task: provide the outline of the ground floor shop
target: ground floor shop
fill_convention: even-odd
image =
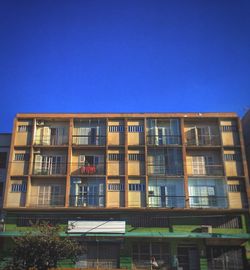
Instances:
[[[61,213],[57,212],[53,214],[43,211],[30,213],[12,212],[6,213],[4,221],[4,229],[0,234],[0,254],[4,253],[7,257],[12,255],[8,251],[13,243],[12,237],[31,229],[29,224],[47,222],[52,226],[57,225],[65,229],[60,232],[60,236],[74,238],[79,244],[85,246],[85,251],[80,255],[75,263],[67,261],[61,261],[58,266],[75,268],[118,269],[143,269],[152,270],[151,260],[153,256],[161,270],[245,270],[250,269],[250,240],[248,215],[236,213],[213,213],[199,212],[182,214],[178,212],[172,213],[155,211],[142,213],[113,210],[105,212],[98,211]]]
[[[85,243],[87,252],[81,256],[76,264],[77,267],[88,268],[115,268],[138,269],[151,269],[151,258],[155,257],[157,263],[161,269],[197,270],[241,270],[248,269],[244,246],[227,246],[225,241],[220,244],[222,245],[206,245],[204,240],[196,240],[192,241],[188,239],[177,240],[175,239],[125,239],[117,241],[108,241],[96,240]]]

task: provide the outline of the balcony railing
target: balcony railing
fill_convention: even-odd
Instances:
[[[189,204],[191,208],[228,208],[228,198],[224,196],[189,196]]]
[[[187,145],[196,146],[215,146],[220,145],[220,136],[218,135],[196,135],[198,136],[188,137],[187,136],[186,143]]]
[[[33,170],[33,174],[36,175],[65,175],[66,173],[67,164],[65,163],[54,163],[48,164],[40,163],[39,164],[35,162],[34,165]],[[39,165],[41,164],[41,166]]]
[[[148,135],[147,138],[147,144],[150,145],[180,145],[181,143],[181,136],[179,135],[161,135],[163,136],[155,135]]]
[[[98,136],[80,135],[73,135],[73,144],[76,145],[92,145],[100,146],[105,145],[106,141],[106,136]]]
[[[94,195],[90,194],[92,195],[82,195],[70,196],[70,206],[73,207],[104,207],[105,196],[104,195],[92,194]]]
[[[93,164],[79,165],[79,163],[72,163],[71,168],[71,174],[74,175],[104,175],[105,173],[105,167],[103,163],[99,164]]]
[[[148,164],[148,174],[151,175],[163,175],[170,176],[183,175],[183,169],[182,165],[172,166],[167,166],[164,164]]]
[[[48,145],[67,145],[68,143],[68,136],[56,136],[50,135],[52,136],[35,136],[34,145],[40,145],[44,146]]]
[[[219,164],[208,165],[204,164],[196,164],[198,165],[191,164],[187,164],[187,174],[193,176],[201,176],[199,175],[208,176],[220,176],[224,175],[224,170],[223,165]]]
[[[35,196],[33,194],[30,198],[30,201],[29,206],[32,207],[53,207],[64,207],[65,203],[65,196],[63,195],[55,195],[51,194],[51,195],[43,193],[44,194],[39,194]]]
[[[148,207],[171,208],[184,208],[185,206],[185,196],[158,196],[148,194]],[[150,194],[150,191],[149,192]]]

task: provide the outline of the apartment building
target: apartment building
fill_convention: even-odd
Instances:
[[[3,201],[4,193],[6,178],[8,163],[9,153],[11,141],[11,134],[7,133],[0,133],[0,224],[1,224],[2,214]],[[0,231],[1,229],[1,225],[0,226]]]
[[[235,113],[127,113],[125,114],[17,114],[14,123],[4,203],[4,212],[5,231],[0,234],[4,243],[2,247],[3,251],[11,245],[11,236],[28,228],[31,222],[46,220],[52,224],[59,224],[67,226],[66,232],[62,231],[60,235],[78,238],[80,244],[87,245],[87,253],[81,255],[75,266],[86,268],[107,268],[150,269],[150,258],[154,255],[159,265],[164,264],[165,269],[174,269],[193,270],[246,269],[250,258],[249,207],[250,195],[249,182],[240,121]]]
[[[242,119],[243,133],[244,137],[245,147],[247,161],[248,167],[248,172],[250,169],[250,110],[248,110],[245,114]]]
[[[4,221],[3,204],[4,193],[6,180],[7,172],[8,165],[9,153],[11,142],[11,134],[5,133],[0,133],[0,233],[4,231],[5,224]],[[3,243],[0,237],[0,250],[4,249],[3,248]]]

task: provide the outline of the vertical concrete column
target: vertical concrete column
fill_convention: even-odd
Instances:
[[[65,200],[65,207],[69,207],[70,188],[70,184],[71,176],[70,178],[71,172],[71,167],[72,149],[72,142],[73,132],[74,124],[74,120],[75,119],[71,118],[69,120],[69,128],[68,137],[69,135],[68,141],[67,158],[67,166],[66,179],[66,183]]]

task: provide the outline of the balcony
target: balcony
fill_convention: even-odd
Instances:
[[[228,198],[225,196],[189,196],[189,204],[191,208],[228,208]]]
[[[79,163],[72,163],[71,171],[71,175],[103,175],[105,174],[104,163],[98,164],[93,164],[79,165]]]
[[[90,195],[80,195],[70,196],[70,206],[73,207],[104,207],[105,196],[104,195],[92,194]]]
[[[189,146],[219,146],[220,144],[220,136],[218,135],[198,135],[194,136],[187,136],[186,143]]]
[[[39,208],[58,207],[64,207],[65,205],[65,196],[63,195],[51,195],[47,194],[43,193],[45,194],[39,194],[35,196],[31,195],[30,200],[29,207]]]
[[[173,176],[182,176],[183,174],[183,169],[182,164],[181,164],[174,166],[167,166],[164,164],[148,164],[148,174],[151,175],[156,175]]]
[[[155,135],[148,135],[147,138],[147,144],[150,145],[158,146],[165,145],[180,145],[181,143],[181,136],[179,135],[161,135],[163,136]]]
[[[148,200],[148,207],[165,208],[184,208],[185,206],[185,196],[159,196],[151,195],[149,194],[153,191],[149,191]]]
[[[98,146],[104,146],[106,142],[106,136],[101,136],[84,135],[73,135],[72,142],[75,145],[81,145]]]
[[[33,173],[35,175],[65,175],[66,173],[67,164],[65,163],[42,163],[34,162]]]
[[[67,145],[68,143],[68,136],[56,136],[50,135],[52,136],[35,136],[34,145],[41,146],[52,146]]]
[[[207,164],[187,164],[187,174],[191,176],[223,176],[224,174],[224,170],[223,165],[219,164],[205,165]]]

